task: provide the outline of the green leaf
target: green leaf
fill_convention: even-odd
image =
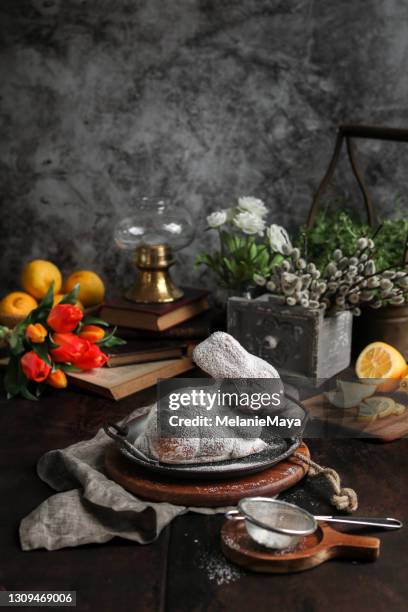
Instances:
[[[253,244],[251,244],[249,251],[249,255],[252,260],[253,260],[256,258],[257,254],[257,246],[254,242]]]
[[[80,289],[80,283],[77,283],[70,292],[65,295],[63,299],[58,303],[60,304],[70,304],[74,305],[77,302]]]
[[[103,339],[96,343],[100,348],[105,347],[110,347],[123,344],[127,344],[125,343],[127,342],[117,337],[115,337],[115,332],[116,334],[117,327],[114,327],[112,331],[108,334],[105,335]]]
[[[104,348],[109,348],[126,344],[126,341],[120,338],[114,336],[103,340],[97,343],[97,344],[101,349]]]
[[[58,363],[58,368],[62,370],[64,372],[81,372],[82,370],[71,364],[67,363],[60,363],[59,365]]]
[[[36,398],[38,398],[40,397],[47,386],[47,384],[44,380],[44,382],[40,383],[37,384],[35,391]]]
[[[53,280],[46,294],[39,304],[37,308],[32,311],[26,320],[25,319],[26,324],[31,323],[44,323],[47,319],[50,312],[53,306],[54,294],[54,282]]]
[[[18,355],[24,352],[25,350],[24,342],[25,338],[25,331],[27,327],[27,322],[23,321],[16,326],[13,330],[9,340],[9,344],[10,348],[12,354]]]
[[[284,259],[285,259],[283,255],[279,254],[276,254],[273,258],[271,264],[273,266],[275,266],[281,264]]]
[[[25,398],[33,401],[37,401],[38,399],[38,397],[37,397],[31,393],[27,387],[28,386],[22,386],[20,390],[20,394]]]
[[[20,359],[14,356],[11,356],[9,361],[4,379],[4,384],[7,394],[9,398],[13,397],[19,393],[23,386],[27,385],[27,380],[21,368]]]
[[[54,285],[55,285],[54,281],[52,281],[48,290],[46,294],[39,304],[38,308],[35,310],[49,310],[51,309],[53,305],[54,295]]]
[[[53,363],[50,359],[48,352],[48,347],[46,343],[42,343],[38,344],[33,343],[32,346],[32,350],[46,363],[52,367]]]
[[[81,321],[82,325],[97,325],[107,327],[109,327],[109,323],[103,320],[93,316],[89,315],[87,315]]]

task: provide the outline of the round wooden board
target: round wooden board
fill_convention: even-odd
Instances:
[[[105,468],[109,477],[137,496],[151,501],[172,503],[185,506],[212,507],[234,505],[242,498],[248,496],[273,496],[291,487],[301,480],[307,472],[307,467],[302,464],[295,458],[289,458],[270,468],[258,473],[237,478],[217,480],[179,480],[166,478],[135,465],[120,453],[116,446],[111,446],[105,456]],[[296,451],[308,458],[310,454],[306,445],[302,443]]]
[[[221,531],[221,545],[224,555],[231,561],[249,570],[257,572],[280,573],[298,572],[313,568],[330,559],[336,557],[346,558],[359,561],[373,561],[379,556],[380,542],[377,538],[346,534],[335,530],[324,523],[320,522],[316,532],[303,538],[293,550],[281,551],[274,551],[258,544],[251,539],[247,532],[243,521],[226,520]]]

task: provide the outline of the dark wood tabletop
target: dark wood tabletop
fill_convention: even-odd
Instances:
[[[155,389],[150,389],[117,402],[73,390],[51,391],[38,402],[17,399],[0,401],[1,470],[0,475],[0,588],[7,590],[77,590],[78,611],[110,611],[135,610],[143,612],[166,610],[170,612],[264,610],[311,612],[352,610],[397,611],[407,610],[408,592],[406,566],[408,555],[408,533],[406,527],[397,532],[375,532],[381,539],[381,556],[374,564],[334,560],[307,572],[288,575],[273,575],[245,573],[227,562],[220,552],[219,532],[224,519],[220,516],[185,515],[176,519],[153,544],[144,546],[118,539],[103,545],[91,545],[51,552],[41,550],[21,552],[18,537],[19,521],[54,492],[36,476],[35,464],[43,453],[93,436],[105,420],[118,419],[155,398]],[[353,486],[360,494],[360,515],[393,516],[408,522],[408,443],[406,439],[387,444],[351,439],[319,440],[308,440],[314,461],[336,468],[342,476],[345,486]],[[326,502],[327,492],[323,485],[307,479],[283,496],[286,500],[298,503],[316,514],[333,512]]]

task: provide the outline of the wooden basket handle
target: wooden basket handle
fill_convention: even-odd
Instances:
[[[329,183],[334,173],[341,151],[343,140],[345,138],[349,160],[355,177],[362,193],[367,214],[368,223],[374,229],[377,224],[377,220],[373,205],[361,172],[356,162],[353,138],[362,138],[404,142],[408,142],[408,129],[348,124],[342,124],[338,126],[334,151],[327,170],[315,194],[309,213],[307,221],[307,228],[311,229],[314,225],[320,202],[321,195]]]

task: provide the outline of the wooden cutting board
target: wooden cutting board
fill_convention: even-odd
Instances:
[[[137,496],[152,501],[173,503],[177,505],[203,507],[213,507],[234,505],[242,498],[248,496],[273,496],[293,486],[307,474],[307,467],[302,464],[295,458],[289,458],[261,472],[237,478],[217,480],[194,480],[189,481],[172,479],[160,476],[134,464],[120,453],[116,446],[112,445],[108,450],[105,456],[105,468],[109,477]],[[296,451],[308,458],[310,454],[307,446],[303,443]]]
[[[320,523],[316,532],[302,539],[295,549],[288,551],[275,551],[255,543],[248,535],[243,521],[226,520],[221,531],[221,545],[224,555],[231,561],[249,570],[257,572],[280,573],[300,572],[317,566],[332,558],[346,558],[359,561],[373,561],[379,556],[380,544],[379,539],[370,537],[346,534],[335,530],[324,523]]]
[[[337,426],[342,428],[355,437],[363,436],[372,437],[384,442],[390,442],[394,440],[402,438],[408,434],[408,409],[400,416],[391,416],[368,423],[357,421],[358,407],[347,409],[337,408],[328,402],[323,393],[301,401],[308,411],[311,417],[325,422],[330,426]],[[404,403],[399,397],[396,401]]]

